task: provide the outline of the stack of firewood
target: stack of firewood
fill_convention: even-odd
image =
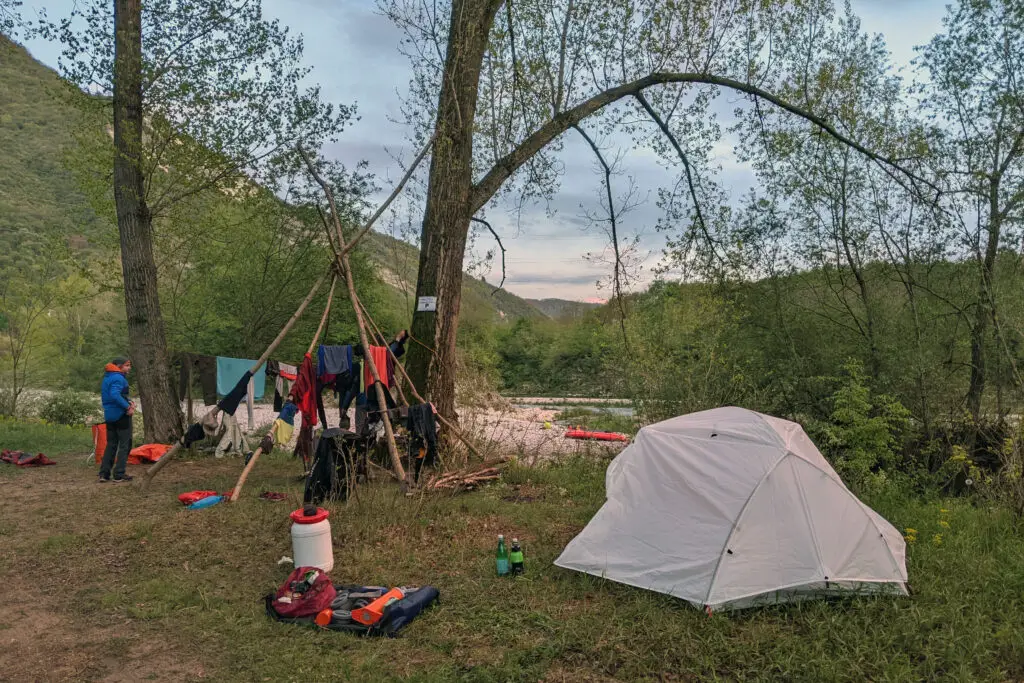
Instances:
[[[490,462],[456,472],[441,474],[434,477],[425,484],[424,488],[428,490],[448,490],[452,491],[471,490],[485,482],[496,480],[500,475],[500,467],[504,464],[505,459],[495,462]]]

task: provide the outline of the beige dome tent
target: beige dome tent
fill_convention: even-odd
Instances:
[[[888,521],[854,497],[798,424],[740,408],[726,407],[682,416],[642,428],[634,441],[613,460],[606,473],[606,502],[581,533],[571,541],[554,564],[558,566],[671,595],[708,610],[731,609],[853,592],[907,594],[904,538]]]

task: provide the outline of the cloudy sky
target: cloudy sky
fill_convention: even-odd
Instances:
[[[264,0],[265,11],[305,37],[305,59],[314,70],[311,78],[321,84],[326,99],[341,103],[357,103],[360,118],[328,153],[351,166],[365,158],[385,194],[403,173],[394,158],[410,158],[415,152],[407,148],[405,129],[396,123],[401,95],[407,87],[411,70],[407,60],[397,51],[398,31],[376,11],[374,0]],[[587,208],[596,209],[602,186],[590,150],[575,136],[567,138],[562,158],[565,174],[550,217],[543,206],[527,207],[521,215],[492,211],[488,216],[507,248],[507,290],[531,298],[553,297],[584,300],[609,296],[597,283],[609,275],[609,265],[583,255],[603,253],[607,247],[607,236],[587,226],[581,216]],[[852,0],[867,32],[884,34],[896,65],[907,66],[914,55],[913,46],[925,43],[940,27],[946,4],[937,0]],[[649,267],[657,262],[665,238],[652,229],[659,215],[653,201],[658,187],[669,179],[650,154],[629,150],[623,160],[623,171],[634,178],[640,198],[651,197],[646,203],[623,218],[625,233],[640,235],[639,252],[646,265],[637,288],[650,279]],[[737,197],[753,181],[750,173],[730,157],[728,144],[721,144],[723,179]],[[26,1],[23,8],[26,17],[44,5],[52,19],[67,14],[74,0]],[[56,67],[57,48],[39,41],[26,44],[35,57]],[[493,246],[493,239],[480,235],[475,252],[480,253]],[[500,279],[500,263],[495,261],[486,279],[495,283]]]

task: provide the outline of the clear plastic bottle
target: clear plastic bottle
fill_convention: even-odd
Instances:
[[[500,577],[509,574],[510,566],[509,553],[506,547],[503,535],[499,535],[496,556],[496,563],[497,573]]]

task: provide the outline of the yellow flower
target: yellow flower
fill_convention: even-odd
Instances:
[[[939,523],[940,526],[946,529],[950,528],[950,524],[946,521],[944,520],[940,520]]]
[[[910,528],[906,528],[904,532],[908,535],[915,535],[918,533],[916,529]]]
[[[936,547],[941,546],[942,542],[942,535],[940,534],[935,534],[933,537],[933,543]]]
[[[941,514],[946,514],[950,511],[949,510],[944,508],[940,508],[940,510],[939,510]]]
[[[916,540],[916,536],[910,535],[909,535],[905,537],[906,542],[909,544],[914,544]]]

